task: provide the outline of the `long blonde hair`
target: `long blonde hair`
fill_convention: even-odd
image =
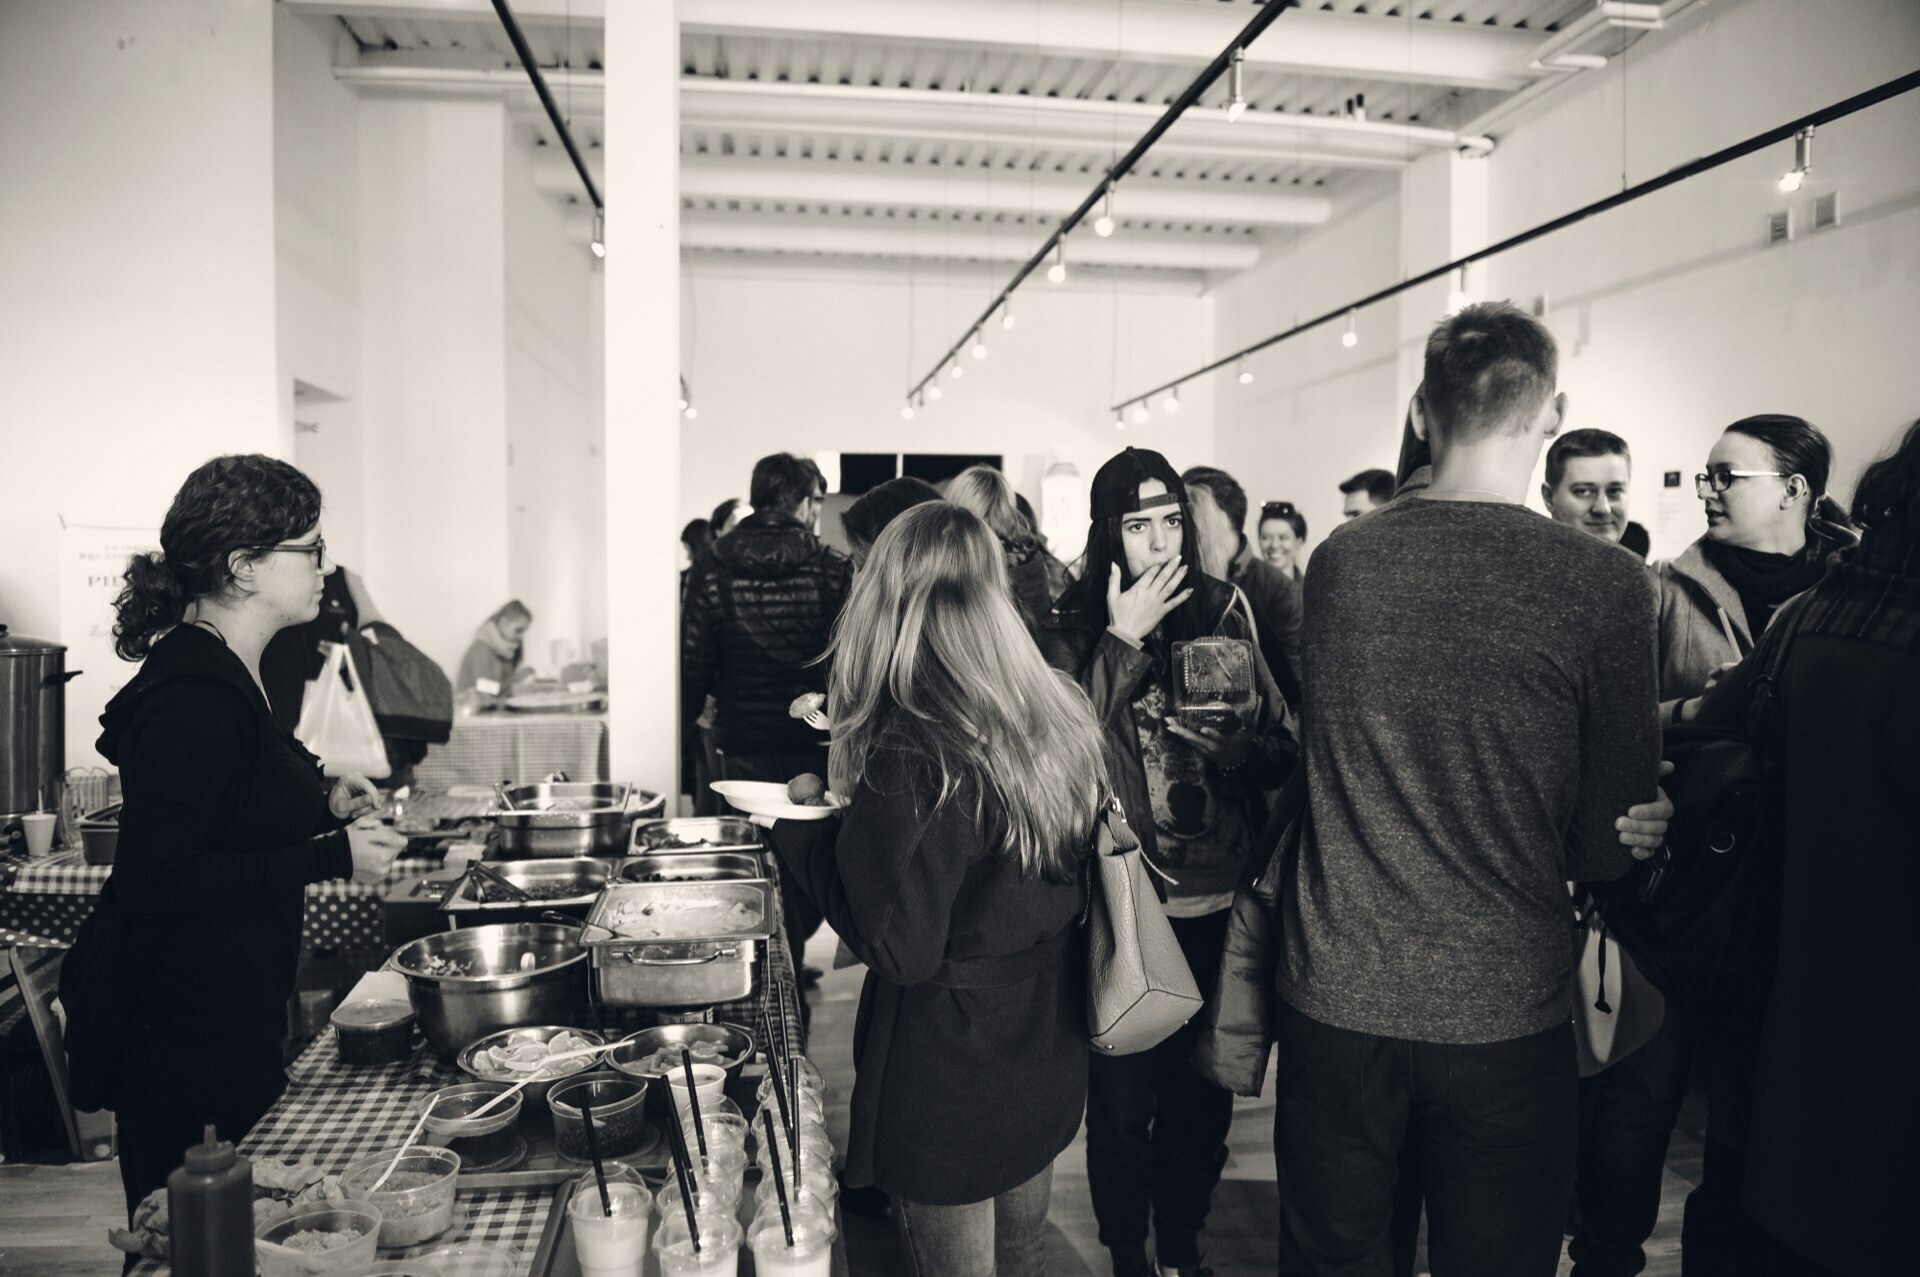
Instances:
[[[975,465],[964,470],[948,484],[947,500],[982,518],[998,538],[1005,540],[1032,532],[1018,508],[1013,487],[1000,470],[989,466]]]
[[[834,791],[850,795],[881,748],[904,748],[926,759],[940,776],[939,804],[948,801],[971,779],[975,818],[981,817],[989,794],[1005,816],[990,823],[997,850],[1017,856],[1024,875],[1062,882],[1076,875],[1106,788],[1100,731],[1090,703],[1082,690],[1046,665],[1011,599],[1001,547],[983,520],[945,501],[925,503],[901,513],[878,537],[835,628],[827,656],[832,662],[828,708],[834,727],[829,770]]]

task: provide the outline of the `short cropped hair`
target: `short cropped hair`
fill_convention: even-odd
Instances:
[[[1215,467],[1199,466],[1190,468],[1182,474],[1182,479],[1189,489],[1199,487],[1207,490],[1235,529],[1243,531],[1248,511],[1248,499],[1242,486],[1228,473]]]
[[[749,502],[755,510],[787,515],[794,514],[802,503],[822,493],[821,473],[814,462],[788,453],[775,453],[756,462],[751,476]]]
[[[1340,492],[1346,496],[1363,489],[1375,506],[1383,505],[1392,500],[1396,484],[1394,474],[1388,470],[1375,468],[1361,471],[1339,485]]]
[[[1475,303],[1438,322],[1426,344],[1422,400],[1431,429],[1445,442],[1467,442],[1502,432],[1515,433],[1525,429],[1554,394],[1557,381],[1557,349],[1552,335],[1538,319],[1508,303]]]
[[[1567,461],[1571,459],[1619,455],[1631,465],[1631,453],[1626,441],[1615,433],[1595,428],[1586,428],[1569,432],[1556,438],[1547,452],[1545,479],[1549,489],[1558,488],[1563,479]]]

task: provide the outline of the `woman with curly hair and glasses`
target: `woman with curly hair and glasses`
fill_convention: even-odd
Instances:
[[[849,800],[837,822],[774,825],[775,846],[831,925],[868,967],[856,1024],[856,1072],[844,1179],[850,1187],[877,1186],[891,1195],[909,1272],[919,1277],[1024,1277],[1042,1272],[1053,1160],[1079,1130],[1089,1066],[1082,947],[1073,943],[1082,901],[1083,866],[1105,791],[1099,727],[1085,694],[1045,664],[1012,598],[1001,544],[980,517],[938,500],[904,510],[879,535],[854,585],[830,646],[831,789]]]
[[[327,781],[317,760],[274,716],[260,680],[260,655],[276,632],[316,617],[329,560],[320,528],[321,493],[300,470],[268,456],[216,457],[189,475],[162,523],[160,552],[133,556],[117,604],[116,651],[144,665],[106,707],[98,749],[121,772],[124,800],[113,870],[63,967],[61,986],[76,1107],[115,1110],[121,1175],[130,1213],[165,1180],[210,1123],[226,1141],[244,1136],[286,1087],[280,1049],[296,974],[306,885],[334,878],[376,880],[387,871],[403,840],[375,826],[347,825],[377,805],[378,793],[363,777]]]

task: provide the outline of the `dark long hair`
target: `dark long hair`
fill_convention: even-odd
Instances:
[[[1808,516],[1846,527],[1848,523],[1845,513],[1827,494],[1833,456],[1831,443],[1821,430],[1805,419],[1785,414],[1760,414],[1736,421],[1726,427],[1726,432],[1742,434],[1766,445],[1774,456],[1776,466],[1790,475],[1799,474],[1809,486]]]
[[[1086,544],[1081,575],[1067,590],[1059,603],[1063,609],[1078,609],[1085,629],[1096,638],[1111,623],[1107,607],[1107,590],[1112,565],[1119,564],[1123,591],[1135,583],[1126,565],[1120,525],[1124,515],[1093,521]],[[1193,589],[1193,594],[1161,623],[1169,641],[1186,641],[1211,633],[1210,619],[1203,614],[1201,581],[1206,576],[1199,560],[1198,539],[1191,506],[1184,496],[1179,505],[1182,518],[1182,545],[1179,559],[1188,568],[1180,589]]]
[[[1920,536],[1920,419],[1908,426],[1901,440],[1892,452],[1869,465],[1856,485],[1852,506],[1853,522],[1867,526],[1875,534],[1898,531],[1901,536]]]
[[[191,473],[175,497],[161,528],[161,552],[132,555],[124,575],[125,585],[116,600],[115,650],[125,661],[143,660],[158,636],[181,622],[188,604],[227,593],[234,584],[230,561],[233,552],[246,551],[249,558],[260,558],[268,547],[304,536],[319,523],[322,496],[312,481],[294,466],[269,456],[253,454],[217,456]]]

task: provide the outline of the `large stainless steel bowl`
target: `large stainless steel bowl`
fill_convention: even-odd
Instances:
[[[634,820],[659,815],[664,808],[664,797],[623,784],[554,782],[510,787],[503,792],[509,807],[493,812],[502,857],[548,857],[625,854]]]
[[[628,1035],[612,1047],[605,1058],[609,1066],[632,1077],[653,1079],[665,1076],[664,1071],[643,1069],[639,1063],[662,1048],[674,1048],[695,1042],[711,1043],[721,1048],[722,1056],[716,1061],[726,1070],[729,1081],[738,1077],[745,1064],[753,1055],[755,1044],[752,1034],[742,1026],[726,1023],[659,1024]]]
[[[565,1023],[587,996],[588,952],[577,942],[575,929],[550,924],[508,923],[443,932],[413,941],[395,951],[389,964],[407,978],[410,997],[431,1046],[443,1057],[451,1058],[471,1042],[497,1030],[518,1026]]]
[[[477,1067],[476,1058],[484,1049],[496,1046],[505,1047],[524,1042],[548,1043],[563,1032],[582,1038],[596,1046],[605,1042],[603,1035],[588,1030],[557,1025],[543,1025],[503,1030],[467,1044],[457,1053],[456,1064],[461,1070],[477,1080],[492,1082],[519,1082],[520,1075],[503,1074]],[[523,1108],[530,1113],[544,1108],[547,1094],[553,1085],[601,1067],[601,1056],[583,1056],[554,1067],[564,1070],[528,1084],[523,1091]]]

